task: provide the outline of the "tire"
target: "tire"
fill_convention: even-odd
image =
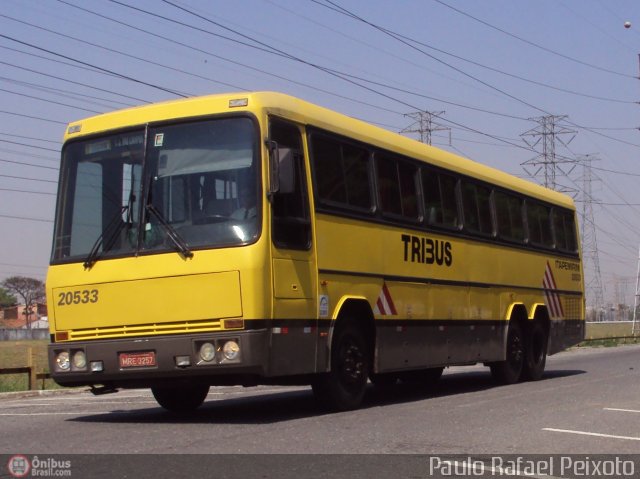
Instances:
[[[506,347],[506,360],[490,364],[491,374],[496,381],[501,384],[512,384],[516,383],[521,379],[524,367],[525,355],[525,349],[523,332],[519,323],[515,321],[511,321],[508,326],[507,342]]]
[[[201,405],[207,397],[209,390],[209,386],[201,384],[191,384],[174,387],[152,387],[151,390],[154,397],[160,406],[169,411],[174,412],[188,412],[193,411]]]
[[[331,371],[318,377],[312,385],[314,394],[323,407],[335,411],[342,411],[356,409],[361,405],[365,392],[369,373],[370,357],[365,337],[361,329],[350,322],[337,325],[332,342],[331,357]]]
[[[529,326],[525,340],[525,352],[523,370],[523,379],[534,381],[541,379],[545,368],[546,362],[548,338],[547,331],[543,324],[539,321],[535,321]]]

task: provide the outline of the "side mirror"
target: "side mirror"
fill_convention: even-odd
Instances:
[[[280,147],[276,142],[268,141],[269,151],[270,173],[270,195],[277,193],[291,193],[295,191],[295,154],[293,149]]]
[[[279,186],[279,193],[293,193],[295,190],[295,150],[288,148],[278,148],[279,172],[278,171]]]

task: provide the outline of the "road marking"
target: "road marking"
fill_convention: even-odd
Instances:
[[[584,435],[600,437],[619,439],[628,440],[640,441],[640,437],[621,436],[590,432],[582,431],[569,430],[550,428],[543,428],[542,430],[546,431],[567,433],[580,435]]]
[[[70,415],[91,414],[95,414],[95,411],[91,412],[61,412],[39,413],[0,413],[0,416],[38,416],[59,415]]]
[[[156,403],[156,401],[150,398],[130,398],[135,400],[118,401],[116,400],[96,400],[74,401],[64,401],[64,405],[83,405],[96,406],[114,404],[129,404],[152,403]],[[0,403],[0,409],[37,407],[60,407],[60,402],[40,402],[36,403],[24,402],[20,403],[14,402],[6,404]]]
[[[640,413],[640,410],[623,409],[615,408],[602,408],[605,410],[612,411],[625,412]]]

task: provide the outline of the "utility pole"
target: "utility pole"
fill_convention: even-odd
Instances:
[[[583,168],[581,200],[582,204],[581,241],[583,256],[583,270],[586,296],[596,314],[596,320],[600,320],[602,312],[604,311],[604,289],[601,276],[595,221],[593,211],[593,204],[597,202],[594,198],[593,193],[593,189],[592,162],[599,159],[593,155],[584,155],[576,159],[577,162],[581,163]],[[616,294],[618,285],[616,281]]]
[[[634,335],[638,332],[640,332],[640,326],[638,323],[637,313],[638,307],[638,301],[640,294],[640,249],[639,247],[638,260],[638,266],[636,280],[636,287],[635,292],[634,305],[632,325],[632,335]]]
[[[432,145],[432,133],[436,131],[449,131],[449,144],[451,144],[450,128],[435,123],[434,120],[445,114],[445,111],[434,112],[424,111],[417,111],[403,115],[414,120],[412,124],[400,131],[400,133],[418,133],[420,142]]]
[[[578,131],[570,129],[562,124],[563,120],[567,119],[567,115],[548,115],[540,117],[530,119],[537,122],[538,126],[522,134],[523,141],[532,148],[534,148],[541,144],[541,153],[535,157],[521,164],[524,170],[532,177],[537,177],[542,171],[544,180],[543,185],[548,188],[558,191],[567,192],[574,192],[576,191],[565,186],[559,187],[556,180],[558,172],[563,176],[567,176],[570,171],[566,172],[561,168],[560,164],[570,164],[575,166],[575,161],[570,159],[556,157],[556,141],[565,146],[575,137]],[[571,135],[571,138],[565,143],[560,137],[564,135]],[[532,137],[534,140],[528,141],[526,137]],[[533,173],[528,169],[534,169]]]
[[[636,280],[636,284],[634,300],[634,306],[632,320],[632,335],[634,336],[638,333],[640,333],[640,325],[638,321],[638,313],[640,290],[640,248],[639,246],[638,261]],[[640,52],[638,55],[639,72],[640,72]],[[640,79],[640,74],[639,74],[638,79]]]

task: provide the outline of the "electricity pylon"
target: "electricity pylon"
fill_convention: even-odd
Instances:
[[[541,152],[535,157],[521,164],[529,176],[536,178],[543,172],[543,185],[553,190],[565,192],[575,192],[575,190],[566,186],[557,185],[557,176],[567,176],[575,165],[575,161],[564,157],[557,157],[556,152],[556,141],[565,146],[574,138],[577,132],[563,125],[562,122],[567,116],[548,115],[531,119],[539,123],[537,127],[527,131],[520,136],[532,149],[541,146]],[[561,165],[570,163],[571,167],[569,171],[565,171]],[[565,143],[560,137],[564,135],[572,135]],[[528,141],[526,137],[533,137],[533,141]]]
[[[418,111],[403,115],[416,120],[412,124],[400,131],[400,133],[418,133],[420,142],[432,145],[432,132],[439,131],[450,131],[450,128],[438,124],[434,122],[434,119],[441,117],[446,111],[433,112],[425,111]],[[448,143],[452,143],[450,139]]]
[[[598,248],[597,243],[596,226],[593,211],[593,204],[598,202],[593,195],[593,189],[592,162],[599,159],[593,155],[583,155],[575,160],[582,164],[583,169],[581,198],[579,199],[582,203],[581,243],[582,247],[585,289],[585,293],[589,302],[596,312],[599,320],[600,313],[604,307],[604,288],[601,277]]]

